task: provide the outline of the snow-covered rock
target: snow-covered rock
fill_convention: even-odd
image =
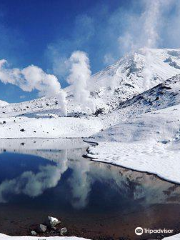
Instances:
[[[57,219],[57,218],[49,216],[48,215],[48,219],[51,227],[54,227],[60,223],[62,222]]]
[[[67,228],[65,227],[63,228],[61,228],[60,232],[61,236],[66,235],[67,231]]]
[[[38,232],[41,233],[45,233],[47,230],[47,226],[43,224],[40,224],[38,228]]]
[[[37,236],[37,232],[33,230],[31,232],[32,237],[33,236]]]

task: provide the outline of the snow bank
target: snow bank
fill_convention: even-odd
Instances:
[[[180,105],[170,107],[165,109],[144,114],[132,119],[130,119],[104,131],[94,136],[96,142],[98,142],[98,146],[94,146],[90,147],[88,156],[95,159],[95,160],[114,164],[139,171],[147,172],[155,174],[167,180],[180,183],[180,172],[176,169],[180,169],[179,149],[180,147]]]
[[[6,151],[16,151],[14,150],[21,152],[25,150],[30,150],[28,151],[37,150],[37,151],[44,150],[52,150],[56,151],[68,149],[73,149],[86,148],[90,145],[86,143],[81,139],[77,138],[69,139],[60,138],[56,139],[50,138],[52,139],[42,139],[24,138],[26,139],[20,138],[22,139],[0,139],[0,152],[3,152],[5,148]]]
[[[174,151],[170,148],[166,147],[165,144],[159,143],[155,141],[146,141],[141,142],[125,143],[109,142],[105,142],[99,143],[99,145],[94,147],[90,147],[88,156],[92,158],[96,161],[106,162],[109,163],[125,167],[134,170],[152,173],[157,175],[160,177],[173,182],[180,183],[180,172],[176,169],[180,169],[179,151]]]
[[[58,118],[33,118],[21,117],[19,118],[14,118],[0,119],[0,138],[69,138],[88,137],[93,134],[97,133],[102,128],[102,124],[96,119],[92,120],[76,118],[68,118],[64,117]],[[3,124],[4,120],[6,122]]]
[[[43,240],[43,239],[54,240],[74,240],[83,239],[85,238],[71,237],[39,237],[23,236],[13,236],[13,237],[2,234],[0,234],[0,240],[17,240],[21,239],[22,240],[38,240],[42,239]]]

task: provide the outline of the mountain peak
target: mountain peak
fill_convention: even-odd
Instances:
[[[126,55],[120,59],[114,64],[109,66],[108,67],[92,76],[91,80],[88,87],[96,101],[100,102],[100,105],[110,109],[110,108],[114,109],[119,103],[127,100],[138,94],[139,94],[163,82],[167,79],[180,74],[180,49],[156,49],[142,48]],[[103,102],[101,101],[103,98]],[[106,104],[104,105],[104,101]]]

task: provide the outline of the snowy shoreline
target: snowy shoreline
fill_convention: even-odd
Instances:
[[[97,134],[93,135],[93,141],[99,144],[95,146],[91,146],[88,150],[87,156],[94,159],[94,160],[113,164],[117,165],[138,171],[146,172],[154,174],[168,181],[180,184],[180,175],[178,169],[180,169],[179,153],[180,145],[180,125],[179,120],[180,114],[180,105],[170,107],[142,114],[135,118],[128,119]]]
[[[0,234],[0,240],[19,240],[17,239],[25,240],[41,240],[39,239],[44,240],[46,239],[51,240],[84,240],[82,239],[91,240],[89,239],[78,237],[73,236],[67,237],[56,237],[58,236],[50,237],[40,237],[24,236],[10,236],[2,234]],[[180,239],[180,234],[175,234],[177,235],[171,235],[173,236],[163,238],[162,240],[176,240]]]
[[[98,158],[94,158],[93,155],[89,154],[86,154],[85,157],[90,159],[92,161],[96,162],[100,162],[104,164],[111,165],[113,166],[122,168],[127,170],[131,170],[135,172],[143,173],[148,175],[152,175],[164,181],[175,184],[180,185],[180,182],[178,182],[171,180],[166,179],[163,177],[155,173],[143,170],[138,170],[135,168],[128,167],[118,164],[117,164],[113,162],[107,162],[102,160],[98,160]]]
[[[178,184],[180,184],[180,175],[177,170],[179,166],[179,156],[178,152],[171,157],[171,156],[164,160],[164,165],[162,165],[160,159],[164,157],[164,156],[157,158],[155,163],[153,156],[144,155],[140,151],[139,155],[133,148],[132,144],[127,145],[125,148],[124,144],[121,145],[121,143],[104,142],[100,143],[99,141],[98,145],[89,147],[88,150],[87,157],[91,158],[92,161],[101,162],[121,167],[148,174],[152,174],[166,181]],[[128,146],[127,151],[129,155],[125,157],[121,155],[123,151]],[[172,160],[172,164],[170,167],[169,164]],[[135,142],[136,147],[137,146]]]

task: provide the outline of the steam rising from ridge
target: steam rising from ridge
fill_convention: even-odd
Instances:
[[[153,76],[151,71],[150,66],[153,60],[152,57],[151,52],[147,49],[149,48],[153,48],[157,46],[158,44],[159,37],[158,30],[158,20],[162,18],[161,13],[162,15],[160,8],[162,4],[162,2],[161,0],[153,1],[149,2],[149,0],[146,3],[146,9],[143,15],[144,21],[144,26],[143,30],[145,34],[147,37],[145,44],[144,48],[145,46],[144,52],[146,59],[145,65],[143,73],[145,81],[146,89],[149,89],[150,83]]]
[[[123,33],[120,33],[118,40],[120,52],[124,54],[125,53],[136,50],[140,48],[157,48],[162,47],[161,44],[165,44],[166,38],[167,38],[165,33],[169,31],[169,26],[168,24],[170,21],[173,29],[174,28],[173,23],[175,23],[170,14],[171,9],[179,5],[178,1],[172,0],[154,0],[156,1],[148,0],[141,0],[135,5],[142,9],[138,14],[130,12],[124,12],[126,13],[125,17],[126,27]],[[176,15],[176,18],[179,18],[179,14],[177,10],[174,14]],[[117,15],[115,19],[117,21]],[[112,23],[116,24],[115,22]],[[177,30],[177,25],[176,28]],[[168,23],[167,22],[168,19]]]
[[[76,51],[74,52],[73,52],[69,60],[71,66],[70,69],[70,74],[67,79],[67,83],[72,84],[74,98],[77,103],[83,108],[83,107],[88,108],[93,112],[94,112],[94,104],[90,97],[90,93],[87,88],[87,84],[90,79],[91,75],[91,72],[89,62],[89,58],[88,58],[86,53],[81,51]]]
[[[65,78],[67,77],[67,66],[64,61],[74,49],[79,49],[88,53],[92,58],[92,63],[91,68],[94,73],[102,69],[106,66],[114,63],[121,57],[131,51],[146,47],[149,48],[179,48],[180,28],[180,1],[174,0],[139,0],[137,1],[118,1],[116,9],[110,8],[111,4],[103,2],[94,8],[89,9],[88,13],[82,14],[77,16],[73,25],[73,31],[70,32],[68,38],[59,37],[48,46],[47,53],[52,64],[52,67],[56,75]],[[124,4],[124,2],[129,2],[128,4]],[[64,67],[59,68],[60,65]]]
[[[125,51],[134,51],[140,48],[143,48],[141,52],[145,55],[145,63],[143,73],[145,81],[144,80],[145,89],[149,89],[151,81],[153,80],[153,74],[151,69],[151,65],[153,60],[150,48],[158,48],[161,40],[160,30],[162,29],[163,24],[163,20],[164,14],[168,8],[174,4],[174,0],[165,1],[161,0],[152,1],[150,0],[142,1],[144,8],[140,16],[136,17],[136,21],[133,16],[133,21],[129,27],[124,35],[119,38],[120,48],[125,49]],[[136,25],[140,26],[140,29],[136,28]],[[134,27],[135,31],[132,31]]]

